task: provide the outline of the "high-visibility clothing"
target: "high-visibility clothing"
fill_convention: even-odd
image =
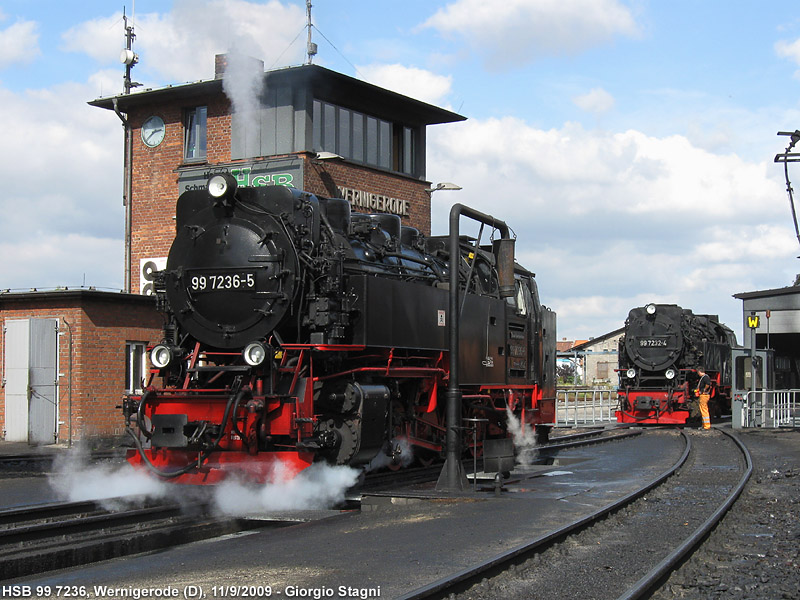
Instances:
[[[710,397],[710,394],[699,394],[699,407],[702,419],[703,429],[707,430],[711,428],[709,409],[708,405]]]

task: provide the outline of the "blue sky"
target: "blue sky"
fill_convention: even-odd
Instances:
[[[559,337],[586,339],[622,326],[629,309],[651,301],[677,303],[698,313],[716,313],[741,336],[741,304],[732,294],[791,285],[800,266],[782,168],[772,160],[787,144],[776,131],[800,129],[800,13],[795,2],[608,0],[483,0],[379,2],[360,0],[314,0],[313,13],[318,64],[465,114],[467,122],[429,127],[427,174],[431,182],[456,181],[463,190],[433,194],[433,233],[444,233],[450,204],[457,201],[503,218],[516,231],[519,262],[537,273],[542,300],[558,312]],[[117,58],[123,45],[122,3],[0,0],[0,177],[0,290],[89,285],[118,290],[123,281],[122,129],[115,114],[87,106],[87,101],[121,92],[123,70]],[[135,24],[140,61],[133,76],[147,88],[212,78],[214,54],[233,49],[245,51],[278,68],[304,61],[304,0],[253,2],[239,0],[143,0],[125,5]]]

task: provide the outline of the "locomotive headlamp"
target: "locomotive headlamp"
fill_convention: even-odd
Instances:
[[[654,304],[649,304],[646,306],[646,310],[647,314],[651,315],[655,314],[656,310],[656,305]]]
[[[667,369],[665,373],[665,377],[669,380],[671,380],[675,378],[677,374],[675,370],[670,368],[671,369]]]
[[[246,346],[243,352],[243,357],[246,363],[251,366],[257,366],[263,363],[267,355],[266,347],[260,342],[252,342]]]
[[[227,199],[232,197],[237,187],[236,179],[230,173],[219,173],[210,177],[207,183],[207,188],[210,195],[216,199]]]
[[[173,351],[167,345],[159,344],[152,349],[150,356],[152,364],[157,368],[161,369],[167,367],[172,361],[174,357]]]
[[[636,375],[636,370],[633,368],[629,368],[626,372],[626,377],[630,379],[634,379]]]

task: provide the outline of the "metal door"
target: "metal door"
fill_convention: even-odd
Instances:
[[[30,319],[29,387],[29,444],[53,444],[56,440],[57,374],[58,319]]]
[[[4,343],[5,408],[5,441],[20,442],[28,442],[28,434],[29,344],[29,322],[27,318],[23,320],[6,320],[4,327],[5,338]]]
[[[25,319],[6,322],[5,353],[6,397],[6,441],[26,441],[32,444],[49,444],[55,441],[56,436],[58,319]]]

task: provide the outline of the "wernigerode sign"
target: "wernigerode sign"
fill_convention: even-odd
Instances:
[[[348,200],[352,208],[358,212],[384,212],[394,214],[403,217],[409,215],[409,208],[410,204],[409,200],[404,200],[370,192],[339,186],[337,188],[341,198]]]

